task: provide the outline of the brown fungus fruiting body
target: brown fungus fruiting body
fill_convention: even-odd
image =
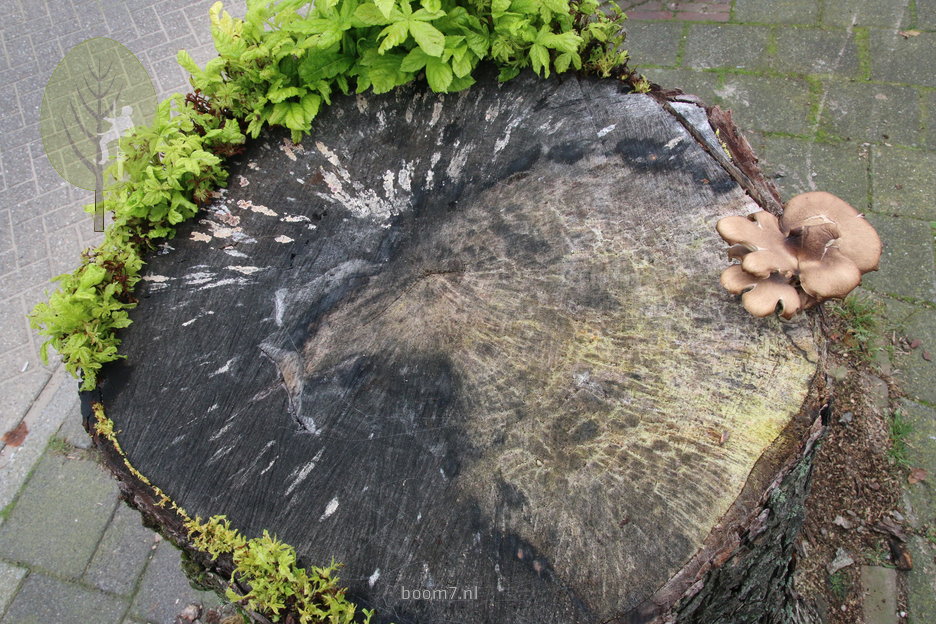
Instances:
[[[827,192],[808,192],[796,196],[787,202],[779,219],[763,210],[744,217],[735,215],[721,219],[716,226],[719,235],[732,246],[728,249],[728,259],[739,260],[741,264],[733,264],[721,274],[721,283],[732,294],[742,294],[743,307],[756,316],[770,316],[780,305],[780,315],[788,320],[800,310],[809,308],[826,299],[843,298],[861,283],[861,274],[877,269],[882,249],[881,241],[873,227],[855,209],[839,198]]]

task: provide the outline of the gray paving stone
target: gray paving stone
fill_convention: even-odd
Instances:
[[[685,49],[683,62],[685,66],[695,68],[760,69],[768,66],[766,52],[770,32],[769,28],[760,26],[692,24],[689,29],[685,44]]]
[[[837,26],[874,26],[884,28],[894,28],[903,27],[909,24],[910,13],[909,8],[910,0],[843,0],[837,1],[825,2],[823,20],[825,24]]]
[[[933,201],[933,190],[936,186],[936,153],[916,150],[882,147],[872,148],[872,194],[873,210],[882,213],[914,217],[919,219],[936,220],[936,205]]]
[[[854,34],[843,30],[826,30],[815,28],[779,28],[775,35],[775,52],[770,58],[771,69],[784,73],[819,74],[832,74],[845,77],[857,77],[860,69],[859,59]]]
[[[909,464],[913,467],[923,468],[930,475],[936,475],[936,409],[906,399],[901,402],[901,411],[904,418],[912,428],[906,437],[907,457]],[[913,485],[905,484],[905,496],[909,502],[913,513],[911,519],[914,528],[921,532],[930,527],[936,530],[936,501],[932,496],[932,487],[924,481]],[[899,354],[897,365],[918,366],[924,350],[936,351],[936,341],[929,344],[924,343],[920,348],[905,354]],[[909,337],[917,338],[914,334]],[[925,336],[918,339],[924,340]]]
[[[67,583],[33,571],[28,577],[0,623],[5,624],[118,624],[125,609],[125,604],[117,598],[89,590],[76,584]]]
[[[92,441],[90,436],[83,427],[80,406],[80,400],[76,391],[73,403],[68,407],[64,416],[63,421],[56,434],[56,435],[72,446],[81,449],[89,449],[92,445]]]
[[[869,624],[897,624],[898,620],[896,603],[897,591],[897,577],[895,569],[878,566],[861,566],[861,581],[863,592],[863,605],[864,623]]]
[[[123,503],[118,507],[84,576],[85,581],[101,590],[116,594],[128,596],[134,591],[140,574],[143,570],[156,543],[157,534],[142,526],[140,513]]]
[[[0,252],[8,251],[13,248],[12,223],[9,209],[0,209]]]
[[[221,605],[222,601],[213,593],[198,591],[192,588],[180,568],[180,552],[168,542],[162,541],[158,546],[145,572],[138,592],[131,606],[130,615],[155,624],[172,624],[174,617],[187,605],[193,603],[201,604],[207,608]]]
[[[14,597],[19,587],[22,580],[28,572],[27,568],[17,566],[0,560],[0,614],[3,614]]]
[[[40,260],[47,258],[46,235],[41,218],[37,217],[28,220],[20,219],[13,219],[13,235],[16,241],[16,257],[17,265],[21,267],[32,264]]]
[[[879,270],[865,275],[862,283],[868,288],[876,292],[901,297],[907,297],[936,303],[936,262],[934,262],[933,235],[929,222],[914,219],[867,213],[866,218],[877,230],[884,246]]]
[[[921,132],[922,125],[918,92],[908,87],[849,82],[826,82],[819,115],[821,129],[829,134],[858,142],[887,143],[914,146],[923,144],[925,139]]]
[[[915,28],[931,30],[936,30],[936,4],[930,0],[917,0],[916,5],[916,21],[913,25]]]
[[[733,21],[740,22],[750,22],[796,24],[813,24],[817,22],[819,17],[819,4],[817,0],[773,0],[769,2],[762,0],[735,0],[733,12]]]
[[[34,368],[23,373],[15,374],[10,378],[0,382],[0,433],[7,431],[16,425],[24,415],[35,398],[49,380],[50,374],[42,369]],[[27,360],[20,358],[20,367]],[[12,358],[10,362],[14,364],[18,359]],[[15,368],[13,373],[18,373],[19,368]],[[5,479],[10,478],[4,474]]]
[[[868,210],[868,174],[869,162],[868,149],[853,143],[821,143],[810,140],[780,137],[765,137],[751,135],[749,139],[760,161],[765,175],[779,187],[785,200],[806,191],[821,190],[830,192],[842,198],[859,211]]]
[[[936,345],[936,311],[931,309],[888,298],[886,300],[886,316],[899,330],[903,335],[920,339],[933,356],[936,351],[931,345]],[[906,356],[900,356],[895,365],[898,369],[898,381],[909,399],[916,401],[924,401],[930,404],[936,404],[936,385],[932,382],[936,377],[936,363],[926,361],[922,356],[922,350],[917,350]],[[931,500],[933,506],[936,502]]]
[[[27,483],[7,520],[0,529],[0,554],[8,559],[21,562],[73,578],[80,577],[91,558],[107,524],[117,499],[117,486],[99,465],[89,461],[46,454]]]
[[[663,66],[673,66],[677,64],[679,49],[686,28],[685,24],[674,22],[649,22],[627,21],[626,26],[627,37],[625,46],[629,53],[629,64],[635,67],[650,65]]]
[[[936,62],[936,32],[924,32],[914,37],[903,37],[895,30],[872,30],[870,36],[872,75],[873,80],[921,85],[936,88],[936,73],[932,70]]]
[[[912,536],[909,541],[909,549],[914,562],[914,569],[908,573],[908,580],[909,624],[926,624],[936,621],[936,546],[922,537]]]
[[[808,84],[803,80],[796,78],[779,78],[726,74],[722,85],[716,92],[717,98],[715,103],[734,111],[734,117],[742,131],[756,130],[798,135],[809,135],[813,133],[813,129],[809,122],[812,99]],[[783,106],[778,106],[777,102],[783,102]]]
[[[28,341],[28,325],[21,308],[20,301],[17,297],[0,301],[0,325],[4,330],[0,335],[0,352],[5,352]]]
[[[936,91],[927,91],[921,93],[924,111],[925,139],[925,143],[928,148],[932,150],[936,150]]]

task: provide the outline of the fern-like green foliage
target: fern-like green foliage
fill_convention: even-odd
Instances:
[[[211,189],[226,183],[228,175],[216,150],[224,151],[245,140],[237,122],[209,112],[202,112],[178,94],[160,103],[152,126],[135,129],[120,141],[120,157],[109,167],[109,173],[121,181],[109,187],[105,193],[104,206],[113,213],[114,223],[106,230],[104,242],[94,250],[85,252],[80,265],[74,272],[54,277],[59,286],[46,303],[38,303],[30,318],[31,325],[49,338],[41,345],[40,356],[47,363],[50,345],[61,354],[67,371],[83,377],[82,390],[95,388],[97,374],[102,365],[119,358],[116,331],[130,324],[128,312],[137,302],[131,295],[143,265],[141,254],[152,246],[150,240],[175,234],[173,226],[195,215],[198,202],[206,200]]]
[[[159,238],[174,236],[174,227],[194,215],[213,189],[227,184],[222,159],[245,140],[245,134],[257,137],[265,125],[287,127],[297,143],[309,130],[322,105],[330,104],[333,93],[385,92],[422,77],[438,93],[465,89],[474,82],[473,73],[483,59],[497,63],[502,81],[512,78],[527,66],[543,77],[574,68],[605,76],[627,77],[622,14],[615,3],[599,4],[598,0],[405,0],[248,0],[245,19],[233,19],[218,2],[209,10],[217,56],[201,69],[184,50],[178,54],[179,63],[190,73],[195,94],[173,96],[160,104],[152,126],[134,129],[120,141],[120,152],[108,171],[119,182],[105,191],[104,207],[114,214],[102,245],[86,254],[75,272],[57,277],[59,289],[34,309],[29,322],[47,338],[40,351],[45,362],[50,345],[61,355],[68,371],[83,377],[82,390],[94,389],[101,365],[119,358],[117,331],[131,323],[127,311],[137,303],[131,293],[142,268],[142,256]]]
[[[270,615],[276,622],[281,611],[296,613],[301,624],[324,622],[331,624],[352,624],[355,620],[356,606],[347,600],[335,574],[340,566],[334,562],[327,568],[313,567],[306,569],[298,565],[295,550],[264,531],[262,536],[248,540],[234,528],[224,516],[214,516],[204,523],[198,517],[185,523],[196,548],[209,553],[214,559],[223,554],[230,554],[235,565],[230,585],[245,584],[250,588],[242,594],[229,587],[226,594],[229,599],[250,609]],[[365,624],[370,621],[373,613],[362,609]]]
[[[481,60],[490,59],[500,65],[500,78],[507,81],[528,66],[543,77],[575,67],[607,76],[626,62],[621,25],[625,18],[615,4],[609,4],[610,17],[600,10],[597,0],[420,0],[333,0],[285,0],[274,4],[248,0],[245,20],[234,20],[217,2],[211,9],[212,30],[219,56],[201,69],[184,50],[178,54],[179,63],[192,74],[192,83],[217,106],[246,121],[248,133],[256,138],[265,124],[286,126],[297,143],[309,129],[322,104],[330,104],[332,93],[386,92],[424,75],[431,89],[438,92],[460,91],[474,84],[472,74]]]

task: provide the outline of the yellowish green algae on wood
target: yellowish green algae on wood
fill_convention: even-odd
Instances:
[[[329,313],[302,349],[303,374],[320,375],[361,354],[411,353],[442,354],[453,364],[465,402],[467,435],[479,454],[464,465],[456,483],[460,496],[473,500],[503,533],[517,535],[544,555],[562,579],[575,579],[576,590],[597,604],[616,594],[607,587],[627,587],[630,595],[650,595],[690,559],[741,492],[756,462],[801,408],[815,367],[787,338],[776,319],[752,319],[719,287],[717,275],[727,261],[713,225],[720,217],[755,209],[740,193],[706,210],[707,189],[701,188],[697,206],[667,207],[661,197],[620,197],[615,192],[629,172],[612,159],[594,155],[569,179],[547,165],[494,186],[442,227],[414,243],[400,284],[373,283]],[[619,212],[592,208],[605,202],[622,206]],[[513,504],[504,507],[505,487]]]

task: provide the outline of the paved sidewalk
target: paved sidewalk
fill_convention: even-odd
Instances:
[[[178,569],[178,553],[139,525],[138,515],[116,501],[116,488],[85,449],[75,401],[75,383],[55,366],[43,367],[37,359],[39,341],[24,316],[43,297],[52,276],[74,269],[80,250],[97,242],[90,219],[79,207],[94,198],[62,181],[44,158],[38,132],[38,112],[44,86],[57,62],[70,47],[90,37],[109,36],[129,47],[150,71],[160,97],[185,88],[184,76],[173,60],[177,49],[187,48],[200,63],[212,57],[207,14],[213,0],[128,0],[0,0],[4,19],[0,24],[0,409],[0,434],[25,421],[29,432],[21,445],[0,450],[0,624],[149,622],[167,624],[186,603],[208,598],[191,590]],[[787,197],[806,190],[829,190],[866,212],[887,245],[880,272],[867,276],[864,291],[886,303],[888,317],[900,333],[920,340],[922,346],[896,361],[908,397],[903,411],[915,426],[910,441],[911,463],[936,476],[936,283],[934,247],[936,163],[936,0],[721,0],[689,2],[621,2],[633,18],[629,25],[631,60],[656,82],[700,95],[705,101],[731,109]],[[915,569],[910,575],[911,617],[916,624],[936,621],[936,550],[929,540],[914,538]],[[930,480],[907,487],[906,500],[914,527],[936,529],[936,500]],[[224,4],[235,15],[244,15],[243,0]]]
[[[186,76],[175,62],[176,51],[184,47],[201,64],[214,56],[208,11],[214,0],[149,2],[140,0],[0,0],[0,90],[0,404],[0,434],[25,421],[28,432],[20,447],[0,445],[0,624],[107,624],[136,623],[171,624],[179,612],[190,603],[218,606],[218,597],[193,590],[179,568],[179,551],[142,526],[139,514],[117,500],[117,484],[96,464],[80,422],[75,382],[55,362],[43,367],[38,359],[39,337],[29,329],[25,316],[52,288],[50,277],[75,269],[81,250],[101,240],[81,205],[93,202],[93,193],[71,187],[52,169],[44,155],[38,129],[39,111],[43,90],[58,61],[73,46],[92,37],[109,37],[127,46],[148,69],[160,98],[186,90]],[[244,0],[224,3],[233,15],[244,15]]]

